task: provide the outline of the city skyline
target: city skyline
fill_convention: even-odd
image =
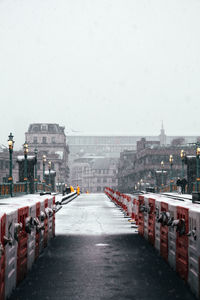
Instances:
[[[199,109],[200,88],[198,80],[200,73],[200,41],[198,29],[200,25],[200,1],[172,0],[165,1],[153,0],[129,0],[125,3],[121,0],[100,1],[94,0],[61,1],[49,0],[42,3],[38,0],[32,1],[20,1],[8,0],[0,2],[0,59],[1,71],[0,75],[1,121],[0,141],[4,144],[9,133],[13,132],[16,142],[15,146],[20,145],[24,142],[24,132],[30,123],[42,122],[62,124],[67,130],[71,129],[94,134],[104,133],[138,135],[158,135],[162,119],[167,135],[199,135]]]

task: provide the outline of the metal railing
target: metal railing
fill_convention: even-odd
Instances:
[[[30,182],[19,182],[19,183],[1,183],[0,186],[0,198],[10,197],[12,192],[12,196],[17,196],[21,194],[31,193]],[[44,183],[38,183],[36,184],[38,185],[34,184],[34,192],[51,192],[51,186]],[[11,188],[11,184],[12,184],[12,190]]]
[[[20,182],[22,183],[13,183],[15,184],[9,183],[4,183],[0,184],[0,198],[7,197],[11,196],[11,192],[12,192],[12,196],[15,196],[19,194],[25,194],[26,192],[26,183],[24,182]],[[27,183],[27,193],[29,193],[29,183]],[[11,186],[12,184],[12,188],[11,190]]]

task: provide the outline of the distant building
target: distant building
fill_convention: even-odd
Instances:
[[[160,134],[156,136],[128,135],[100,135],[68,134],[67,139],[70,151],[70,156],[69,158],[70,162],[84,154],[88,154],[99,155],[106,157],[113,157],[120,158],[120,153],[126,150],[136,150],[138,141],[141,141],[142,138],[145,138],[146,142],[154,143],[156,142],[163,146],[171,145],[172,141],[181,141],[182,144],[183,142],[186,144],[193,142],[195,142],[200,138],[197,136],[167,136],[164,129],[163,122],[162,124]]]
[[[38,177],[41,181],[43,178],[43,167],[42,156],[46,154],[47,162],[51,160],[51,166],[52,170],[56,171],[56,182],[68,182],[69,173],[68,158],[69,152],[69,148],[66,142],[65,127],[52,123],[35,123],[29,125],[28,132],[25,133],[25,138],[29,146],[29,152],[33,154],[36,147],[38,150],[38,160],[37,164],[38,170]],[[47,163],[46,165],[46,171],[47,169]]]
[[[153,168],[159,168],[160,160],[163,157],[168,161],[168,153],[171,151],[169,147],[176,147],[178,142],[181,148],[186,147],[188,143],[196,142],[199,137],[195,136],[166,136],[163,124],[162,124],[160,134],[156,136],[145,136],[123,135],[97,135],[71,134],[67,136],[70,153],[69,159],[70,173],[70,182],[81,182],[82,186],[85,184],[85,180],[89,183],[93,180],[89,178],[93,176],[89,165],[89,166],[83,164],[79,165],[78,161],[85,157],[92,156],[110,158],[114,158],[120,160],[119,165],[126,163],[123,156],[127,157],[128,165],[128,169],[123,167],[119,167],[118,181],[119,187],[122,190],[124,186],[128,190],[132,190],[133,186],[139,178],[148,176],[148,180],[152,183],[156,179],[152,176]],[[157,158],[157,165],[154,167],[153,162],[148,170],[147,160],[151,161],[151,159],[156,160]],[[144,175],[142,165],[145,161],[146,170]],[[155,153],[155,157],[149,156],[148,151]],[[87,176],[83,175],[84,169],[89,170]],[[156,147],[160,149],[157,154],[155,151]],[[165,150],[166,155],[162,156],[158,153],[164,153]],[[131,170],[133,163],[134,165],[135,171]],[[139,156],[144,154],[144,158]],[[166,150],[167,146],[170,150]],[[175,154],[174,150],[171,154]],[[85,164],[89,164],[88,160]],[[165,148],[164,151],[160,148]]]
[[[173,154],[173,174],[174,182],[176,182],[177,177],[182,177],[182,161],[180,155],[181,150],[184,149],[187,156],[193,155],[195,151],[193,146],[185,145],[174,145],[162,146],[157,142],[152,141],[152,142],[146,140],[142,138],[137,144],[137,151],[123,151],[120,155],[118,174],[118,187],[120,191],[125,192],[134,192],[135,186],[141,183],[144,185],[153,186],[157,183],[162,182],[160,177],[163,171],[163,183],[165,184],[169,183],[170,179],[170,169],[169,156]],[[187,168],[184,164],[185,178],[187,175]],[[165,162],[162,170],[161,161]]]
[[[118,185],[117,175],[118,159],[112,158],[108,158],[93,156],[87,156],[87,155],[75,160],[71,166],[71,182],[73,186],[79,185],[83,193],[87,191],[95,193],[98,192],[103,192],[106,186],[116,189]]]

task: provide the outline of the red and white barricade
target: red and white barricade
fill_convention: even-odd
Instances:
[[[127,216],[131,217],[132,215],[132,196],[131,195],[127,195]]]
[[[144,196],[140,195],[139,194],[138,199],[136,202],[137,207],[138,223],[138,233],[142,236],[144,236],[144,208],[143,210],[144,204]]]
[[[55,213],[54,209],[55,201],[55,196],[52,196],[48,198],[48,207],[45,211],[48,218],[48,239],[50,239],[54,236],[54,232],[55,222],[54,224],[55,218]]]
[[[163,201],[161,203],[161,215],[160,232],[160,253],[163,258],[167,261],[168,261],[168,225],[168,203]]]
[[[0,213],[0,238],[1,236],[0,243],[0,299],[4,300],[3,299],[5,298],[5,283],[6,271],[6,257],[4,245],[4,238],[6,230],[6,217],[5,213],[1,212]]]
[[[18,283],[24,279],[27,273],[27,265],[28,261],[27,256],[28,252],[27,249],[28,239],[28,235],[25,229],[26,229],[26,219],[28,218],[29,214],[29,210],[28,206],[23,206],[25,207],[19,207],[18,210],[18,223],[21,223],[22,225],[22,230],[19,232],[18,237],[18,242],[17,261],[17,283]]]
[[[161,208],[162,198],[158,196],[156,196],[155,201],[155,247],[158,251],[160,254],[160,234],[161,224],[162,223],[158,222],[161,214]]]
[[[156,210],[155,199],[154,199],[150,197],[149,200],[149,209],[148,226],[148,239],[150,243],[154,246],[155,244],[155,228],[156,216],[155,214]]]
[[[177,234],[176,233],[176,229],[173,225],[172,227],[172,222],[177,219],[177,201],[171,200],[172,201],[168,201],[168,206],[169,220],[171,224],[171,226],[168,227],[168,262],[171,267],[175,270],[176,270],[176,238]]]
[[[199,299],[200,295],[200,208],[198,205],[194,205],[193,207],[189,209],[189,223],[188,252],[188,284],[190,285],[191,289]]]
[[[149,199],[148,194],[146,195],[144,195],[144,213],[143,211],[144,217],[144,236],[147,241],[148,239],[148,229],[149,213]]]
[[[187,281],[188,277],[188,238],[187,234],[189,230],[189,208],[182,205],[181,206],[177,206],[177,220],[179,220],[178,227],[176,243],[176,270],[180,277],[186,281]]]
[[[18,236],[18,232],[17,232],[19,228],[18,219],[18,210],[15,206],[9,205],[0,205],[0,215],[5,214],[5,230],[3,236],[3,242],[5,249],[5,297],[9,297],[16,286],[17,270],[17,257],[18,241],[17,243]]]

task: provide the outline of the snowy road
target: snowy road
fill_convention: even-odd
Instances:
[[[88,235],[111,234],[132,234],[135,230],[131,228],[130,223],[124,218],[122,218],[122,212],[118,210],[114,204],[108,200],[107,196],[103,194],[83,194],[69,205],[65,206],[60,210],[59,215],[56,219],[56,235],[60,234],[73,235]]]
[[[56,237],[50,246],[34,265],[33,269],[25,280],[17,289],[11,298],[13,300],[24,299],[47,299],[92,300],[107,299],[160,300],[179,299],[184,300],[195,299],[187,287],[180,279],[157,254],[154,249],[146,241],[136,234],[127,219],[125,219],[119,209],[115,207],[105,195],[101,194],[90,194],[88,195],[82,195],[63,207],[58,213],[56,217]]]

